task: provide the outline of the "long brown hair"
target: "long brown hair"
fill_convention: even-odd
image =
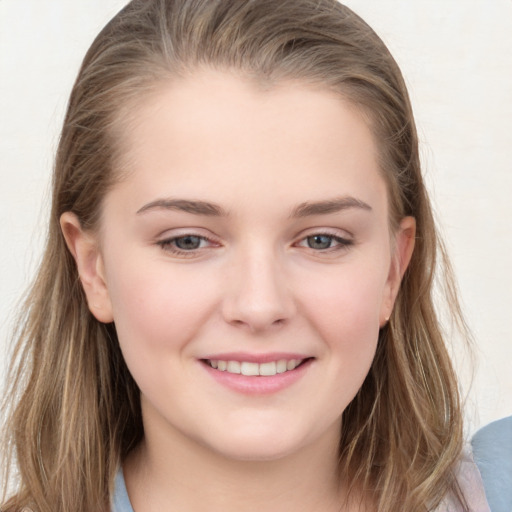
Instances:
[[[26,300],[15,339],[6,405],[5,468],[17,468],[18,489],[1,510],[12,512],[26,506],[40,512],[93,512],[107,507],[118,465],[143,436],[139,392],[122,359],[114,326],[99,323],[89,311],[73,259],[67,250],[58,221],[63,212],[75,212],[85,230],[97,228],[104,196],[122,175],[116,166],[123,123],[130,121],[130,107],[163,81],[203,65],[232,70],[269,85],[288,79],[311,82],[338,92],[362,110],[379,145],[381,170],[389,188],[391,226],[408,214],[417,220],[417,243],[388,324],[381,330],[377,353],[368,376],[358,394],[344,412],[340,449],[340,471],[348,480],[372,490],[379,511],[430,510],[448,493],[459,493],[453,471],[462,450],[462,422],[457,385],[433,303],[433,279],[436,266],[443,268],[452,316],[460,322],[461,318],[451,272],[437,235],[421,173],[416,130],[408,94],[398,66],[381,40],[357,15],[334,0],[133,0],[102,30],[87,53],[72,92],[57,153],[53,179],[53,199],[46,249],[39,272]]]

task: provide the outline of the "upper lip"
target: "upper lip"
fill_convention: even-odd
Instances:
[[[252,362],[261,364],[281,360],[303,360],[313,357],[305,354],[286,352],[276,352],[260,354],[237,352],[231,352],[229,353],[224,353],[212,354],[201,358],[202,360],[225,361]]]

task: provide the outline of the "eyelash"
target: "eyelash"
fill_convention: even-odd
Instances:
[[[298,243],[294,244],[295,246],[307,248],[316,253],[328,253],[343,250],[348,248],[354,244],[352,240],[335,235],[331,233],[316,232],[300,239]],[[157,243],[163,250],[172,254],[185,257],[194,257],[203,247],[199,247],[188,250],[180,248],[176,246],[177,241],[187,239],[187,238],[196,239],[201,245],[204,241],[211,244],[218,245],[214,241],[204,236],[192,234],[186,234],[158,241]],[[301,245],[301,243],[309,243],[307,241],[317,237],[324,237],[328,238],[331,245],[334,241],[337,245],[327,247],[322,249],[315,249],[312,247]]]
[[[197,239],[201,243],[206,242],[215,244],[214,241],[206,237],[200,235],[190,234],[186,234],[162,240],[157,242],[157,245],[161,247],[165,251],[179,256],[190,257],[197,255],[197,251],[201,250],[203,248],[201,247],[189,250],[181,249],[175,245],[177,241],[182,240],[189,238]]]
[[[332,252],[341,250],[346,249],[355,243],[352,240],[335,235],[331,233],[326,232],[324,233],[320,232],[318,233],[314,233],[305,237],[301,239],[298,245],[302,247],[303,246],[299,244],[303,242],[307,243],[311,239],[319,237],[325,237],[330,239],[331,243],[335,241],[336,245],[332,246],[322,249],[315,249],[308,246],[307,248],[312,250],[312,251],[321,253]]]

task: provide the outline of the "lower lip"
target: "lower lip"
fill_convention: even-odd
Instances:
[[[292,385],[304,376],[311,364],[313,360],[309,359],[293,370],[271,376],[247,376],[240,374],[236,374],[225,371],[220,371],[213,368],[207,363],[203,361],[201,362],[206,371],[219,383],[228,388],[239,393],[251,395],[262,395],[276,393]]]

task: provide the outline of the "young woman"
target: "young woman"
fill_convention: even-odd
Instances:
[[[18,489],[3,503],[2,511],[150,512],[155,510],[210,511],[368,511],[487,510],[476,469],[463,457],[461,414],[456,382],[432,302],[432,279],[440,247],[420,169],[417,138],[409,98],[398,67],[378,36],[348,8],[329,0],[133,0],[104,28],[89,50],[72,93],[57,154],[51,219],[45,256],[24,311],[10,377],[5,468],[17,467]],[[459,319],[456,295],[451,295],[452,314]],[[448,266],[444,268],[448,291],[453,290]]]

